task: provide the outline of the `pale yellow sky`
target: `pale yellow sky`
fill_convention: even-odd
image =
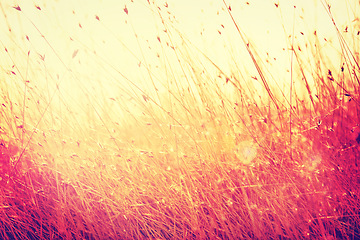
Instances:
[[[118,89],[134,88],[133,83],[145,92],[153,88],[153,80],[159,88],[165,84],[169,69],[165,69],[164,65],[177,64],[177,57],[167,45],[183,46],[182,40],[190,41],[194,46],[189,54],[196,60],[198,53],[194,47],[198,48],[224,71],[228,75],[233,69],[233,63],[237,63],[251,75],[257,74],[241,40],[222,1],[208,0],[156,1],[156,6],[145,1],[115,0],[99,0],[95,1],[81,0],[43,1],[15,1],[1,1],[0,28],[2,32],[1,44],[9,50],[8,54],[2,53],[1,64],[5,70],[15,64],[23,74],[28,66],[32,69],[28,73],[39,86],[44,83],[43,76],[48,74],[48,79],[57,83],[69,94],[73,93],[73,98],[80,92],[96,95],[100,93],[112,97],[118,93]],[[296,1],[281,0],[277,1],[246,1],[233,0],[225,2],[231,7],[234,18],[241,30],[265,62],[267,52],[270,60],[276,57],[277,61],[270,61],[272,75],[285,82],[289,79],[290,57],[289,44],[290,38],[285,37],[295,32],[296,40],[301,44],[315,29],[320,39],[327,38],[331,49],[336,48],[338,43],[334,29],[321,1],[306,0]],[[357,13],[353,12],[350,1],[330,1],[335,18],[339,26],[344,27],[345,22],[351,22]],[[23,11],[20,12],[14,9],[17,2]],[[149,80],[149,72],[153,75],[154,79]],[[175,74],[181,75],[174,67]],[[12,29],[11,33],[7,31],[8,27]],[[182,34],[177,35],[176,29]],[[44,62],[40,56],[45,56]],[[30,51],[29,59],[26,55]]]
[[[45,53],[48,48],[32,23],[36,26],[58,52],[62,53],[61,57],[65,61],[78,46],[70,42],[69,37],[75,38],[87,47],[92,48],[109,56],[124,47],[115,38],[120,39],[123,44],[137,55],[139,54],[139,47],[134,39],[134,33],[138,35],[140,40],[153,40],[164,28],[159,21],[157,9],[148,5],[146,1],[96,1],[78,1],[64,0],[51,2],[47,1],[19,1],[22,13],[10,8],[14,5],[13,1],[2,1],[2,7],[8,18],[8,22],[13,30],[13,34],[18,37],[29,36],[34,47],[40,53]],[[294,13],[297,21],[294,26],[295,32],[315,29],[327,36],[335,33],[320,1],[303,0],[301,1],[277,1],[280,7],[276,8],[273,1],[247,1],[228,1],[232,9],[232,13],[243,32],[260,48],[267,48],[266,51],[276,50],[284,45],[284,32],[282,28],[284,26],[288,34],[292,33]],[[180,1],[167,1],[168,8],[164,7],[166,1],[157,1],[157,5],[161,7],[161,15],[169,25],[167,10],[171,12],[176,18],[175,25],[181,33],[197,46],[207,51],[210,56],[223,49],[223,43],[227,41],[238,41],[238,36],[228,14],[224,10],[224,5],[222,1],[197,0],[197,1],[184,0]],[[335,0],[332,4],[334,13],[341,21],[348,20],[350,8],[346,9],[346,4],[335,5]],[[4,38],[3,42],[6,47],[11,48],[11,40]],[[126,5],[130,14],[125,14],[124,9]],[[219,36],[217,30],[221,30],[223,37]],[[41,8],[41,12],[35,8],[35,4]],[[95,20],[95,15],[99,16],[100,21]],[[291,7],[295,4],[297,7],[296,11]],[[303,22],[299,20],[299,16],[303,16]],[[1,29],[7,29],[3,24]],[[199,33],[203,32],[203,38]],[[82,28],[78,27],[80,22]],[[118,57],[116,61],[121,61]],[[221,25],[225,26],[224,30]]]

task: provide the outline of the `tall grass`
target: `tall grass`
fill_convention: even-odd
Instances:
[[[305,239],[359,239],[359,161],[360,157],[359,100],[359,30],[356,14],[360,6],[356,2],[354,14],[348,17],[354,21],[345,26],[338,26],[330,5],[323,1],[323,12],[327,13],[335,31],[339,45],[329,43],[320,37],[319,31],[297,33],[294,24],[287,42],[289,71],[286,88],[282,87],[270,66],[268,56],[256,48],[256,43],[249,39],[234,16],[234,7],[224,0],[223,10],[231,24],[220,29],[219,34],[230,29],[236,42],[226,42],[229,71],[225,69],[181,32],[166,10],[172,6],[153,2],[143,3],[157,19],[160,31],[152,44],[160,46],[155,60],[137,35],[138,49],[127,49],[139,70],[140,79],[124,73],[116,62],[97,53],[96,44],[88,45],[78,36],[70,35],[78,48],[68,60],[37,25],[31,14],[20,6],[1,6],[9,29],[4,31],[11,43],[3,41],[1,55],[10,61],[3,63],[1,71],[0,149],[1,171],[0,239]],[[25,36],[20,41],[16,34],[18,26],[7,18],[7,11],[15,11],[40,37],[41,47],[32,39]],[[122,46],[123,41],[101,21],[103,16],[96,15],[93,20],[110,35],[106,40]],[[44,6],[32,6],[39,16],[52,13]],[[250,69],[241,66],[238,51],[242,51]],[[76,71],[81,64],[90,66],[88,75]],[[123,16],[131,15],[131,2],[123,8]],[[327,59],[334,47],[338,59]],[[49,61],[55,61],[58,69],[48,69]],[[281,10],[283,6],[276,3],[273,7]],[[101,75],[93,66],[100,66]]]

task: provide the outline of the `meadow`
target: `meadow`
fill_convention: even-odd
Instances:
[[[129,1],[113,2],[105,1],[100,4],[93,1],[38,3],[1,1],[0,76],[0,239],[359,239],[360,198],[360,108],[359,101],[360,1],[293,1],[219,1],[194,5],[170,1]],[[260,28],[254,23],[262,17]]]

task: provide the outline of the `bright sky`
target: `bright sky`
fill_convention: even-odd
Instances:
[[[169,77],[164,66],[170,62],[176,65],[177,57],[166,44],[180,46],[185,39],[194,44],[189,53],[195,60],[198,53],[194,47],[199,49],[225,72],[229,74],[236,62],[252,75],[257,74],[226,9],[223,1],[208,0],[156,1],[156,4],[150,4],[146,1],[116,0],[106,0],[90,1],[86,0],[38,1],[6,1],[1,1],[0,28],[2,32],[1,44],[8,49],[8,53],[1,52],[1,64],[7,72],[14,64],[25,77],[26,68],[30,66],[32,77],[31,81],[37,81],[36,85],[40,87],[51,79],[51,84],[57,84],[75,99],[79,91],[89,95],[113,97],[118,93],[113,90],[134,88],[134,84],[146,92],[153,87],[153,80],[158,87],[165,84],[164,78]],[[269,56],[272,74],[284,81],[289,80],[290,56],[289,46],[291,38],[286,38],[294,32],[295,40],[301,42],[316,30],[320,39],[327,38],[329,45],[338,46],[335,31],[323,6],[324,1],[302,0],[296,1],[280,0],[274,1],[228,0],[234,19],[247,39],[264,61]],[[339,26],[344,27],[345,22],[352,22],[359,13],[353,12],[350,1],[331,1],[332,11]],[[14,9],[18,2],[21,12]],[[155,79],[149,80],[149,71]]]

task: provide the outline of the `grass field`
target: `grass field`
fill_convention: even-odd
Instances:
[[[343,1],[349,12],[335,16],[331,2],[320,1],[318,8],[326,18],[328,26],[334,37],[329,39],[324,36],[325,29],[313,29],[307,25],[303,8],[284,2],[272,2],[271,7],[281,16],[277,27],[284,33],[274,45],[259,44],[244,29],[251,31],[236,13],[257,3],[219,1],[218,12],[209,10],[213,22],[198,33],[209,41],[203,43],[184,31],[172,11],[172,2],[150,1],[137,2],[125,1],[112,12],[101,12],[104,6],[95,7],[90,4],[83,15],[71,6],[61,15],[55,9],[61,5],[0,3],[2,23],[0,86],[0,239],[359,239],[360,198],[360,111],[359,99],[360,4],[355,1]],[[145,12],[136,16],[135,8],[145,8]],[[148,35],[141,35],[139,25],[143,26]],[[291,21],[281,17],[288,11]],[[345,20],[341,24],[337,22],[343,15]]]

